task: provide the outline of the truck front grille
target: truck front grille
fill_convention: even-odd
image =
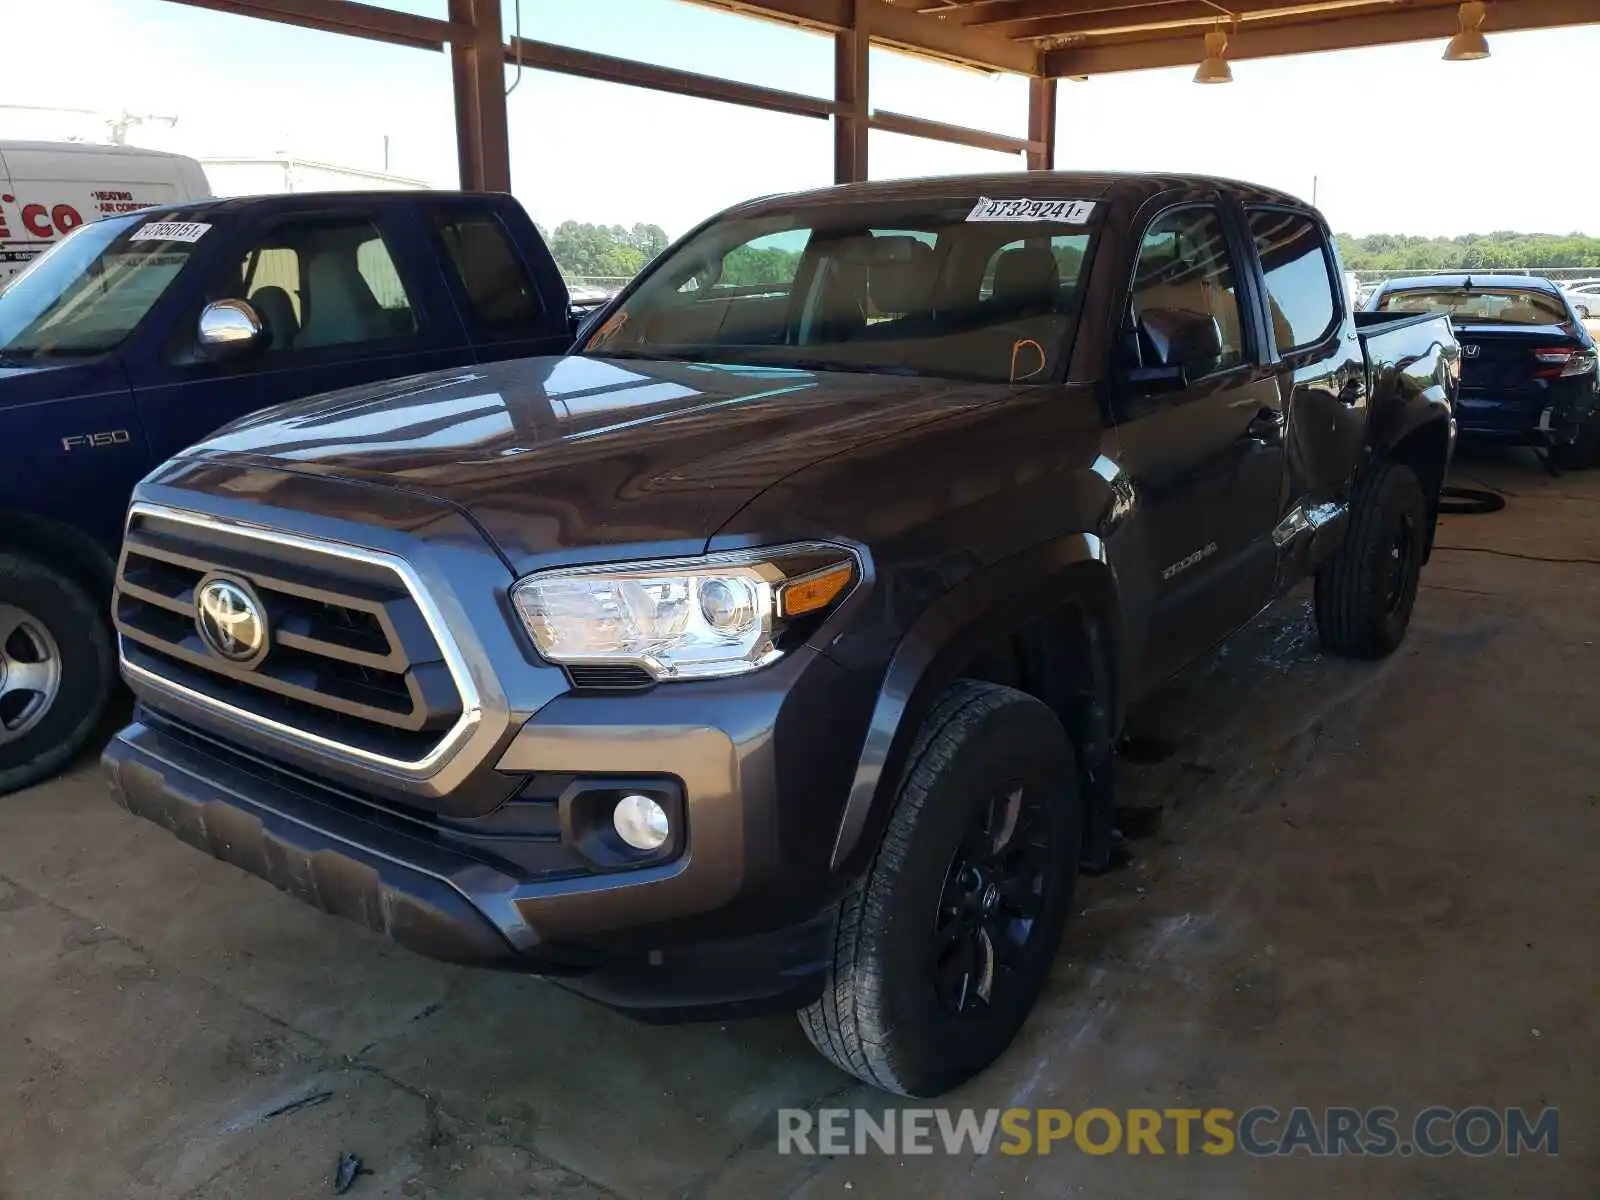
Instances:
[[[427,759],[462,721],[465,703],[442,648],[405,577],[372,556],[354,556],[297,539],[274,540],[257,532],[134,510],[118,567],[114,614],[125,664],[212,705],[382,761],[405,765]],[[208,578],[246,585],[258,599],[269,641],[264,657],[247,665],[228,660],[203,638],[196,618],[198,589]]]

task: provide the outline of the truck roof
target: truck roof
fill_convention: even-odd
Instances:
[[[142,216],[178,211],[193,213],[201,210],[221,216],[234,216],[262,207],[336,207],[349,204],[368,206],[414,202],[422,198],[432,201],[484,195],[456,190],[389,190],[296,192],[189,200],[138,210]]]
[[[734,206],[728,213],[746,216],[851,200],[971,198],[974,194],[999,197],[1022,195],[1045,198],[1044,193],[1070,199],[1104,200],[1130,198],[1139,201],[1176,188],[1210,187],[1233,196],[1240,203],[1290,205],[1299,208],[1309,207],[1304,200],[1282,191],[1222,177],[1163,173],[1102,172],[1069,172],[1057,171],[954,175],[849,184],[765,197]]]
[[[190,159],[191,156],[182,153],[128,145],[56,141],[0,139],[0,152],[13,151],[45,152],[55,154],[118,156],[128,156],[161,159]]]

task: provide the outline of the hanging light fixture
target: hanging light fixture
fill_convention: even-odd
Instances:
[[[1490,49],[1482,29],[1486,14],[1485,5],[1481,0],[1468,0],[1459,7],[1460,31],[1450,40],[1443,55],[1445,61],[1469,61],[1490,57]]]
[[[1232,82],[1233,76],[1226,58],[1228,41],[1226,33],[1219,28],[1205,34],[1205,57],[1199,66],[1194,77],[1194,82],[1202,84],[1215,84]]]

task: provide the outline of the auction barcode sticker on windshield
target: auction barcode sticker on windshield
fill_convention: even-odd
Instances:
[[[980,198],[965,220],[969,222],[1055,222],[1071,224],[1087,224],[1093,213],[1096,202],[1083,200],[1029,200],[1023,199],[995,200]]]
[[[210,224],[187,222],[151,222],[142,226],[130,236],[129,242],[137,242],[155,240],[185,243],[197,243],[211,227]]]

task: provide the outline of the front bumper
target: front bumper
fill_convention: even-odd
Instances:
[[[793,839],[785,846],[773,814],[772,737],[757,738],[758,749],[734,744],[752,729],[657,725],[648,730],[611,723],[621,698],[551,705],[562,724],[530,722],[500,765],[513,772],[520,756],[560,770],[563,755],[623,777],[645,767],[683,781],[689,830],[683,852],[671,861],[619,873],[542,869],[517,847],[480,836],[464,842],[437,820],[350,796],[146,709],[109,743],[102,760],[114,797],[131,812],[314,906],[356,922],[425,956],[444,961],[553,976],[575,991],[649,1019],[686,1019],[799,1007],[819,994],[831,944],[831,901],[844,881],[790,868],[808,855]],[[742,706],[754,727],[762,707],[746,699]],[[717,698],[701,698],[702,712],[718,712]]]

